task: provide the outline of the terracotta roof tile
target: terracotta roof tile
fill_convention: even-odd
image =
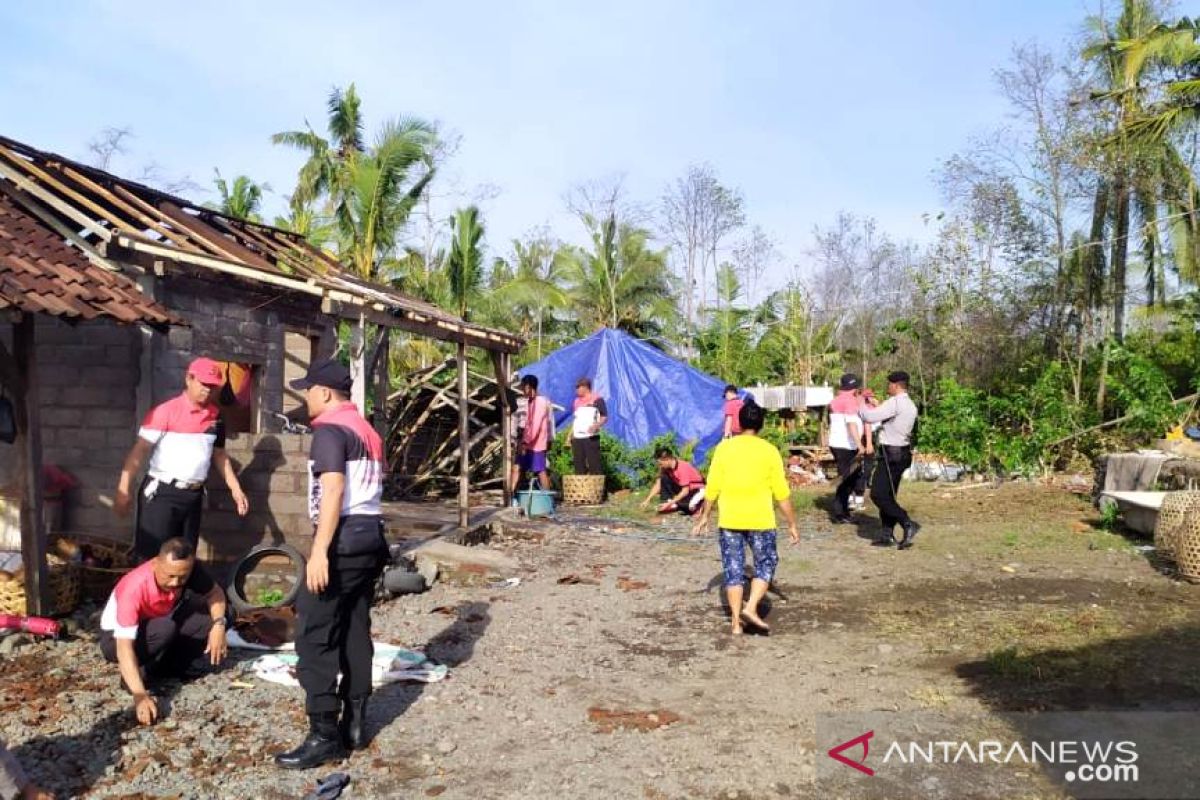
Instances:
[[[94,319],[106,316],[125,322],[143,322],[158,326],[183,323],[167,309],[145,295],[131,279],[90,262],[82,252],[66,243],[58,234],[23,209],[5,194],[0,193],[0,308],[15,308],[25,311],[45,313],[70,319]]]

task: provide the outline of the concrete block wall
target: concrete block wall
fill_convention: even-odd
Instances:
[[[135,399],[139,370],[140,334],[137,328],[108,321],[82,322],[72,325],[47,316],[39,316],[35,333],[42,424],[43,462],[60,466],[80,481],[80,487],[69,495],[64,522],[66,529],[124,538],[132,537],[132,521],[117,520],[111,509],[111,501],[124,457],[133,443],[138,424]],[[0,472],[6,485],[16,480],[17,456],[14,446],[0,445]]]
[[[202,529],[202,556],[211,561],[222,562],[238,558],[256,544],[288,542],[306,554],[311,541],[312,527],[308,510],[308,452],[310,437],[290,434],[241,434],[227,439],[227,451],[239,472],[239,480],[249,500],[250,510],[246,517],[239,517],[227,488],[217,475],[211,476],[208,485],[208,499]]]
[[[259,431],[278,430],[278,425],[271,414],[282,410],[283,398],[284,329],[276,313],[268,308],[252,308],[230,296],[214,293],[212,287],[195,281],[176,279],[161,282],[156,295],[161,303],[178,312],[192,324],[190,328],[172,328],[167,336],[154,338],[152,389],[153,403],[159,403],[182,390],[185,367],[195,357],[205,355],[221,360],[245,362],[258,365]]]

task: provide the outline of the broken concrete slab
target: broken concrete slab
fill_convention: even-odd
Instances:
[[[433,540],[424,543],[413,551],[412,555],[419,569],[429,569],[429,563],[434,564],[442,578],[454,583],[465,584],[480,584],[516,576],[520,569],[518,562],[508,556],[485,547],[473,547],[456,544],[442,540]]]

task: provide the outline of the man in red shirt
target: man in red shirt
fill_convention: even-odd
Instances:
[[[536,375],[524,375],[520,383],[521,390],[527,401],[526,423],[519,442],[516,462],[513,466],[512,483],[512,491],[518,491],[522,472],[537,474],[542,490],[550,490],[551,484],[547,469],[547,454],[550,444],[553,411],[549,399],[538,393],[539,381]]]
[[[660,469],[659,476],[640,506],[645,509],[656,495],[662,500],[657,512],[661,514],[678,512],[687,515],[693,514],[702,505],[705,495],[705,481],[699,471],[687,461],[677,458],[670,448],[660,447],[655,454]]]
[[[739,413],[744,403],[738,396],[738,390],[735,385],[730,384],[725,387],[724,394],[725,401],[724,406],[723,438],[729,438],[740,433]]]
[[[144,726],[158,719],[157,701],[147,690],[142,670],[147,677],[184,676],[195,667],[200,655],[208,655],[211,665],[218,665],[226,656],[226,599],[223,591],[202,568],[196,565],[194,547],[186,540],[176,537],[162,543],[158,555],[123,576],[112,592],[101,616],[100,649],[106,661],[118,663],[123,682],[133,695],[136,718]]]
[[[248,502],[225,450],[225,429],[214,401],[215,393],[226,379],[215,361],[202,357],[190,363],[185,378],[185,389],[181,394],[153,408],[142,423],[137,440],[126,457],[115,494],[114,509],[119,516],[126,516],[131,509],[131,483],[148,459],[147,473],[139,487],[135,549],[140,559],[154,558],[165,541],[175,537],[185,538],[195,548],[198,542],[205,484],[211,465],[215,465],[228,486],[239,514],[245,516],[248,511]]]

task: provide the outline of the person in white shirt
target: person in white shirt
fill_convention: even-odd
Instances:
[[[574,472],[579,475],[594,475],[603,474],[603,467],[601,462],[600,431],[607,420],[608,411],[604,399],[593,392],[591,380],[585,376],[577,380],[572,431],[572,449]]]
[[[862,436],[863,424],[858,415],[859,409],[858,393],[860,385],[859,377],[848,372],[841,377],[840,390],[830,406],[830,416],[828,445],[837,463],[838,481],[835,491],[831,516],[834,524],[852,523],[850,513],[850,496],[856,485],[862,469]]]

